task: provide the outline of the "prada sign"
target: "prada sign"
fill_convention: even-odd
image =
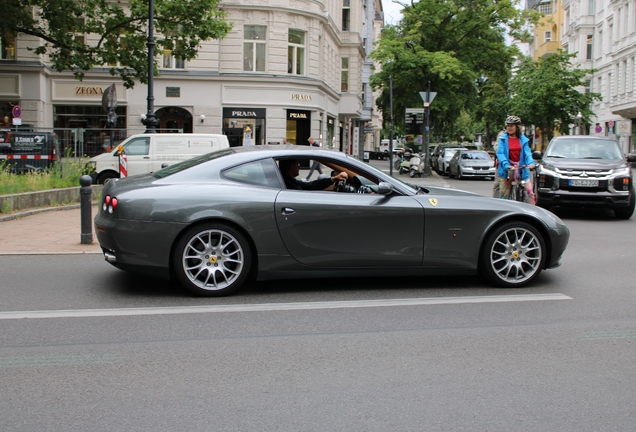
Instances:
[[[264,119],[266,116],[266,108],[223,108],[223,118],[260,118]]]
[[[310,111],[291,110],[287,110],[287,119],[290,120],[309,120],[311,115]]]

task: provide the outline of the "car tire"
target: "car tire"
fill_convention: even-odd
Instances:
[[[462,180],[463,178],[461,168],[458,168],[457,178],[458,180]]]
[[[228,295],[236,291],[246,281],[251,269],[252,255],[249,243],[243,234],[236,229],[224,223],[208,222],[193,226],[185,231],[176,242],[173,253],[173,263],[175,272],[182,285],[189,291],[198,296],[215,297]]]
[[[108,171],[103,173],[97,177],[97,184],[101,184],[104,185],[109,181],[112,179],[120,178],[116,172]]]
[[[628,207],[619,208],[615,208],[614,211],[616,218],[625,220],[630,219],[634,212],[636,205],[636,195],[633,185],[629,195],[630,201]]]
[[[527,285],[539,275],[543,269],[546,257],[546,247],[542,236],[537,229],[527,223],[519,221],[512,221],[494,228],[487,236],[482,246],[479,259],[479,270],[484,277],[498,287],[507,288],[515,288]]]

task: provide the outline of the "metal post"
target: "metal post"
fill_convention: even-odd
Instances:
[[[390,127],[389,150],[390,174],[391,178],[393,175],[393,99],[392,80],[392,76],[389,77],[390,89]]]
[[[154,49],[155,45],[154,36],[154,0],[149,0],[148,40],[147,42],[148,52],[148,83],[147,110],[146,119],[141,122],[147,127],[145,133],[156,133],[156,129],[159,124],[159,122],[154,113],[154,96],[153,92],[154,82]]]
[[[425,141],[425,176],[431,176],[431,168],[429,158],[429,131],[430,103],[430,82],[429,80],[426,94],[425,109],[426,118]]]
[[[92,190],[91,186],[92,182],[92,178],[87,175],[80,176],[80,201],[81,223],[81,244],[93,244],[92,223],[92,208],[91,204]]]

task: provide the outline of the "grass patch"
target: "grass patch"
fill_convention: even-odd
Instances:
[[[68,152],[62,160],[55,163],[50,169],[43,171],[34,171],[18,174],[12,173],[10,169],[10,164],[7,160],[0,162],[0,195],[5,195],[39,191],[62,188],[76,187],[80,186],[79,180],[82,175],[86,174],[85,167],[88,158],[76,158],[70,157],[70,152]]]

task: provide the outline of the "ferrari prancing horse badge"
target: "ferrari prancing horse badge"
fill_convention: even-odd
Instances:
[[[429,201],[432,206],[436,206],[438,202],[438,200],[433,198],[429,198]]]

